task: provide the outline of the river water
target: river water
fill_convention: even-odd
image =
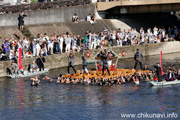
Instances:
[[[123,118],[122,114],[134,114],[139,115],[138,117],[142,118],[144,114],[145,120],[150,119],[145,115],[156,113],[163,114],[167,114],[171,113],[176,115],[172,117],[177,117],[178,113],[180,116],[180,94],[179,96],[180,89],[180,85],[167,86],[161,87],[151,87],[148,83],[144,82],[137,86],[132,83],[128,84],[107,86],[100,86],[74,85],[64,85],[55,83],[49,83],[46,81],[41,81],[40,85],[36,87],[30,86],[29,78],[9,79],[11,78],[0,78],[0,120],[50,120],[63,119],[67,120],[71,119],[76,120],[97,120],[102,119],[109,120],[113,120],[117,119],[121,120],[125,120],[128,118]],[[176,53],[174,54],[168,54],[163,56],[163,63],[164,69],[169,66],[173,66],[180,69],[180,53]],[[133,59],[122,59],[124,60],[119,60],[118,65],[119,68],[132,68],[134,64]],[[66,73],[66,68],[52,70],[47,74],[55,79],[59,73]],[[155,62],[159,62],[159,56],[152,56],[150,57],[146,57],[146,61],[144,63],[149,65],[150,68],[152,68],[151,64]],[[81,66],[76,66],[77,70],[81,68]],[[44,75],[39,76],[41,79]],[[90,65],[88,66],[94,67],[94,65]],[[130,118],[135,120],[138,118]],[[164,117],[161,117],[162,120]],[[155,118],[151,118],[154,120]]]

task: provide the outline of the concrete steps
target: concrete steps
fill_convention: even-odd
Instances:
[[[20,32],[17,26],[8,26],[4,27],[0,27],[0,43],[1,45],[4,40],[4,38],[8,39],[13,38],[16,40],[18,40],[24,37],[25,36],[21,33],[23,32]]]
[[[91,33],[94,32],[98,32],[103,31],[104,28],[110,29],[111,30],[115,28],[111,25],[110,26],[111,22],[108,20],[103,20],[105,21],[99,20],[98,20],[94,23],[96,24],[90,24],[90,22],[85,21],[81,21],[77,24],[70,22],[72,23],[68,22],[70,23],[66,23],[69,28],[71,29],[72,33],[76,34],[77,35],[84,36],[84,33],[87,31],[91,31]]]
[[[24,29],[21,31],[24,36],[27,37],[27,40],[28,38],[31,42],[34,38],[34,37],[31,33],[27,26],[24,26]]]
[[[111,21],[112,20],[97,20],[95,24],[93,25],[89,23],[91,22],[83,21],[79,21],[79,23],[67,22],[52,23],[46,24],[33,25],[29,25],[27,26],[28,30],[24,29],[26,30],[22,31],[25,35],[26,36],[30,36],[31,33],[34,36],[36,36],[38,33],[42,35],[45,33],[47,33],[50,38],[50,35],[57,34],[57,35],[68,32],[72,34],[79,35],[82,37],[83,37],[86,31],[96,32],[100,32],[105,28],[109,29],[110,30],[114,30],[115,28]]]
[[[82,37],[83,35],[84,37],[85,32],[88,31],[94,32],[98,32],[103,30],[104,26],[100,24],[102,23],[98,22],[93,25],[89,23],[91,22],[84,21],[82,23],[81,20],[78,24],[72,23],[67,23],[67,25],[71,30],[74,34],[79,35]]]

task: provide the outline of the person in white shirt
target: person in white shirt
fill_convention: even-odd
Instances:
[[[122,32],[121,33],[120,31],[119,36],[121,39],[122,41],[124,37],[124,36]]]
[[[154,35],[157,36],[158,34],[158,28],[155,26],[153,30],[154,31]]]
[[[117,46],[122,46],[122,41],[120,37],[117,39]]]
[[[147,33],[147,35],[149,35],[151,31],[151,28],[148,28]]]
[[[135,43],[135,41],[133,37],[131,40],[131,44],[134,45]]]
[[[127,44],[128,37],[129,37],[127,33],[124,33],[124,41],[126,46]],[[132,39],[133,39],[133,38],[132,37]]]
[[[142,27],[141,26],[140,33],[142,35],[144,35],[144,31]]]
[[[112,47],[114,43],[113,43],[116,38],[114,31],[111,31],[110,34],[110,43]]]
[[[144,44],[145,39],[144,35],[141,34],[140,36],[142,44],[143,42]]]
[[[92,36],[91,43],[91,50],[92,48],[96,49],[96,36],[95,31]]]
[[[48,51],[51,53],[49,54],[53,54],[53,49],[54,41],[49,39],[48,44]]]
[[[15,56],[14,50],[10,50],[9,59],[11,60],[16,57]]]
[[[35,58],[36,54],[36,39],[34,39],[32,43],[33,45],[33,55]]]
[[[61,34],[58,38],[60,49],[60,53],[62,53],[63,47],[63,43],[64,39]]]
[[[72,49],[73,51],[77,50],[77,39],[75,35],[74,34],[71,42],[72,42]]]
[[[43,42],[48,42],[49,40],[49,36],[48,38],[47,33],[44,33]]]
[[[76,13],[75,13],[73,17],[72,18],[73,22],[78,23],[78,19],[79,19]]]
[[[91,18],[91,14],[89,13],[87,17],[87,21],[88,21],[92,24],[94,24],[94,22]]]
[[[89,42],[91,45],[92,35],[91,31],[90,30],[88,34],[89,36]]]
[[[28,46],[29,42],[26,38],[25,36],[23,39],[23,48],[27,51],[29,47]]]
[[[164,28],[162,31],[162,37],[165,38],[166,30]]]
[[[71,45],[71,39],[69,35],[67,35],[67,37],[65,39],[66,49],[65,47],[66,54],[68,52],[69,54]]]
[[[112,65],[112,60],[108,60],[108,67],[109,69]]]
[[[105,40],[105,35],[102,31],[100,35],[100,38],[101,42],[103,40]]]
[[[154,43],[154,39],[153,34],[154,33],[150,32],[149,37],[149,43]]]
[[[87,21],[91,21],[91,14],[89,13],[87,17]]]
[[[39,42],[39,40],[36,45],[36,56],[39,56],[41,48]]]

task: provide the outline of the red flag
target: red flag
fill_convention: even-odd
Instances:
[[[161,71],[162,75],[164,75],[163,69],[162,66],[162,50],[160,53],[160,59]]]
[[[22,62],[22,48],[20,46],[19,51],[19,69],[23,69]]]

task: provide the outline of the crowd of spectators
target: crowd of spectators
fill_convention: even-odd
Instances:
[[[140,32],[137,32],[136,28],[132,28],[127,30],[121,30],[120,28],[116,30],[109,30],[105,29],[100,32],[94,33],[96,32],[86,31],[84,35],[84,36],[77,35],[71,34],[67,32],[62,34],[54,34],[49,36],[47,33],[42,34],[44,35],[39,34],[35,37],[33,41],[29,41],[26,37],[22,38],[24,39],[16,40],[13,38],[8,39],[4,38],[4,41],[0,50],[0,59],[2,60],[6,60],[10,59],[12,60],[18,58],[19,52],[19,47],[23,47],[23,51],[22,55],[24,58],[35,57],[41,55],[45,56],[55,54],[61,54],[64,52],[69,52],[72,50],[77,51],[77,52],[83,49],[86,50],[91,50],[101,48],[104,46],[117,46],[136,45],[140,45],[150,43],[157,43],[169,41],[176,39],[176,40],[180,40],[180,38],[179,29],[175,26],[172,28],[167,28],[169,29],[155,27],[152,29],[150,28],[145,32],[143,28],[140,29]]]

